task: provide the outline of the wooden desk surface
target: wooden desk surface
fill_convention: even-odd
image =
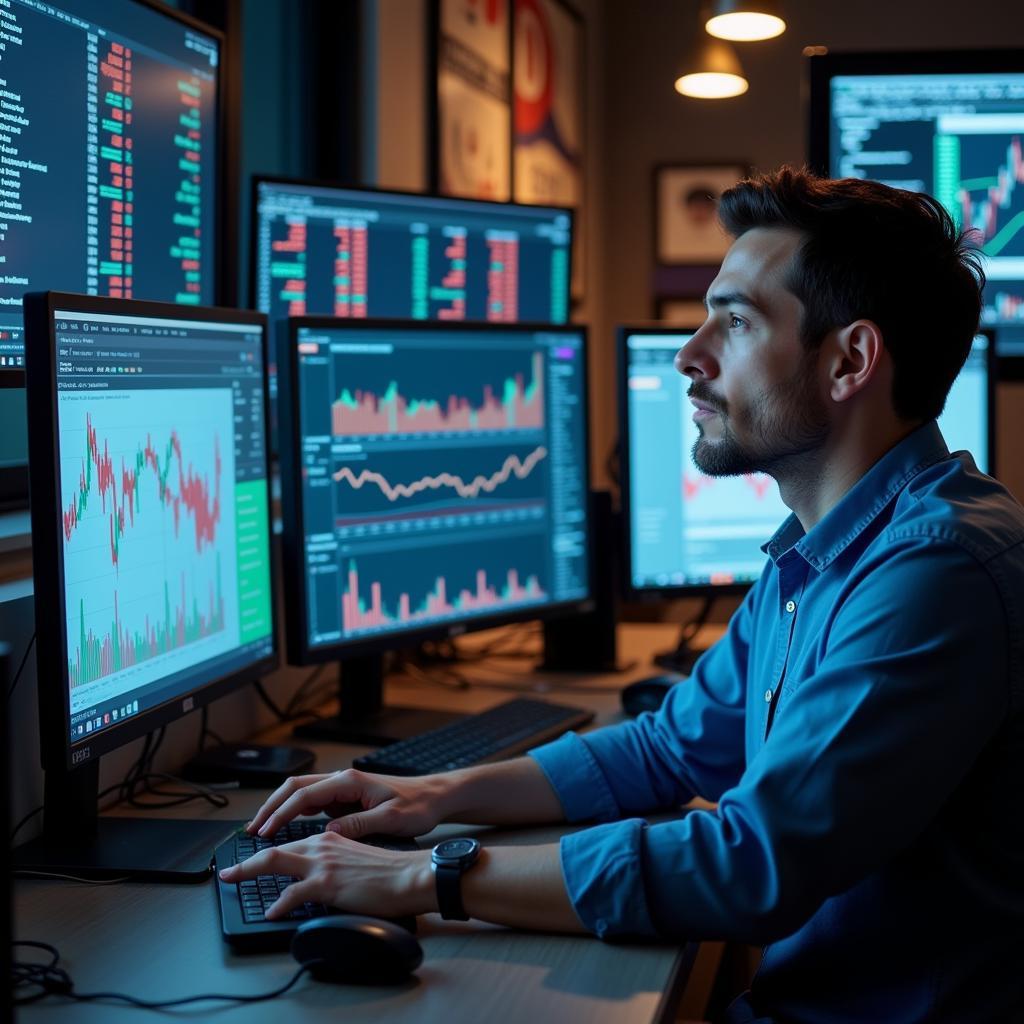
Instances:
[[[669,1019],[687,978],[694,950],[662,945],[611,945],[592,938],[522,933],[478,922],[454,923],[429,914],[419,920],[425,962],[406,986],[385,988],[328,985],[305,977],[285,997],[253,1005],[201,1004],[180,1015],[195,1020],[266,1022],[300,1018],[305,1021],[344,1019],[348,1022],[510,1020],[541,1024],[548,1021],[643,1022]],[[221,939],[217,901],[212,882],[189,886],[125,883],[107,886],[50,881],[19,881],[16,886],[15,935],[56,945],[79,991],[113,990],[156,1000],[200,993],[258,993],[285,983],[297,966],[287,953],[236,955]],[[465,666],[464,675],[480,684],[458,692],[426,683],[388,682],[389,703],[477,711],[500,702],[513,694],[491,686],[511,686],[594,709],[599,724],[619,719],[618,692],[626,681],[651,672],[645,656],[670,644],[673,631],[663,626],[630,626],[625,654],[640,659],[640,666],[629,673],[596,677],[543,676],[525,672],[522,661]],[[61,1022],[152,1021],[152,1012],[109,1004],[75,1004],[52,997],[18,1012],[21,1020]],[[174,810],[177,817],[221,817],[246,820],[261,802],[262,791],[237,791],[224,811],[198,804]],[[346,767],[363,748],[312,743],[320,771]],[[554,841],[565,827],[487,833],[488,844]],[[445,826],[436,833],[466,832],[465,827]],[[285,730],[260,738],[285,741]],[[434,833],[420,840],[425,847],[437,840]]]

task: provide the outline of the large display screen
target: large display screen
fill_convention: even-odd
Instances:
[[[628,506],[628,556],[631,588],[637,591],[746,584],[758,580],[767,559],[761,548],[790,513],[773,478],[761,474],[711,478],[697,470],[691,454],[698,437],[693,406],[686,394],[691,382],[673,366],[676,353],[693,334],[623,330],[619,333],[624,352],[628,449],[623,484]],[[968,450],[983,471],[991,471],[992,374],[989,337],[978,335],[964,368],[951,389],[939,426],[951,450]]]
[[[119,316],[65,309],[55,311],[57,421],[67,682],[70,692],[70,738],[74,742],[263,658],[273,651],[271,567],[262,326],[246,322]]]
[[[299,523],[286,523],[285,530],[299,528],[309,648],[316,648],[537,609],[588,598],[588,556],[585,345],[583,332],[504,328],[352,327],[297,327],[293,404],[299,420],[295,465],[301,467]]]
[[[899,188],[930,193],[944,205],[959,227],[974,229],[985,257],[984,266],[987,280],[982,324],[997,329],[1000,356],[1024,356],[1024,66],[1017,60],[1007,71],[971,72],[953,69],[916,74],[913,67],[883,55],[863,57],[864,66],[853,72],[854,55],[836,55],[830,71],[815,79],[819,90],[827,90],[827,171],[834,177],[871,178]],[[985,58],[990,66],[1000,58],[997,51]],[[825,126],[816,123],[811,131],[825,133]],[[956,58],[961,67],[971,59],[966,56]],[[928,59],[923,53],[917,63]]]
[[[167,14],[128,0],[6,0],[0,7],[0,285],[0,370],[23,366],[21,298],[28,290],[63,290],[95,295],[206,304],[215,301],[215,185],[217,178],[217,109],[218,40]]]

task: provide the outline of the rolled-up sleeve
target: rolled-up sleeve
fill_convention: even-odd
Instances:
[[[731,619],[726,635],[696,662],[691,676],[672,688],[658,713],[644,713],[635,720],[581,735],[572,734],[530,752],[556,791],[568,821],[604,821],[676,807],[697,795],[712,800],[738,781],[744,768],[744,701],[753,590]]]

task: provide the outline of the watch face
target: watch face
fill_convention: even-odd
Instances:
[[[458,838],[442,842],[434,848],[434,854],[438,857],[446,859],[457,859],[469,855],[480,846],[476,840],[467,838]]]

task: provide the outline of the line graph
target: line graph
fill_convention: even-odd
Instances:
[[[61,393],[58,397],[61,504],[60,524],[63,530],[67,657],[73,711],[116,696],[238,645],[238,566],[232,396],[229,388],[108,391],[101,394]]]
[[[541,460],[547,456],[547,449],[539,445],[523,460],[513,453],[508,456],[499,470],[489,476],[477,475],[467,482],[456,474],[445,472],[435,476],[427,476],[408,484],[392,484],[379,472],[372,470],[363,470],[357,474],[349,466],[344,466],[332,475],[336,482],[344,481],[357,490],[368,484],[377,486],[388,501],[393,502],[403,498],[411,498],[422,492],[435,491],[445,488],[453,489],[460,498],[473,499],[483,493],[491,493],[514,477],[520,480],[526,479]]]
[[[153,444],[151,436],[147,435],[145,447],[139,446],[127,465],[123,455],[120,461],[120,507],[116,487],[116,475],[107,439],[100,453],[97,432],[87,411],[86,416],[86,447],[77,494],[66,507],[63,516],[64,540],[70,541],[80,519],[86,512],[92,490],[94,474],[102,512],[106,514],[108,501],[110,505],[110,555],[113,566],[118,566],[121,539],[127,527],[135,525],[135,515],[141,509],[140,476],[147,469],[151,469],[158,484],[157,501],[171,509],[175,536],[179,535],[182,507],[189,513],[194,523],[196,551],[201,554],[204,544],[213,544],[216,527],[220,520],[221,460],[218,436],[214,435],[214,496],[211,502],[209,480],[195,473],[191,464],[186,468],[177,431],[171,431],[162,461]],[[177,491],[169,483],[172,458],[177,462]]]
[[[950,141],[961,150],[956,159],[957,164],[970,159],[971,169],[994,168],[994,172],[964,178],[958,182],[955,195],[955,208],[950,211],[957,215],[960,223],[977,234],[987,257],[1008,256],[1007,249],[1024,228],[1024,208],[1013,209],[1019,186],[1024,185],[1024,157],[1020,135],[990,137],[970,136],[970,145],[965,145],[963,139]]]

